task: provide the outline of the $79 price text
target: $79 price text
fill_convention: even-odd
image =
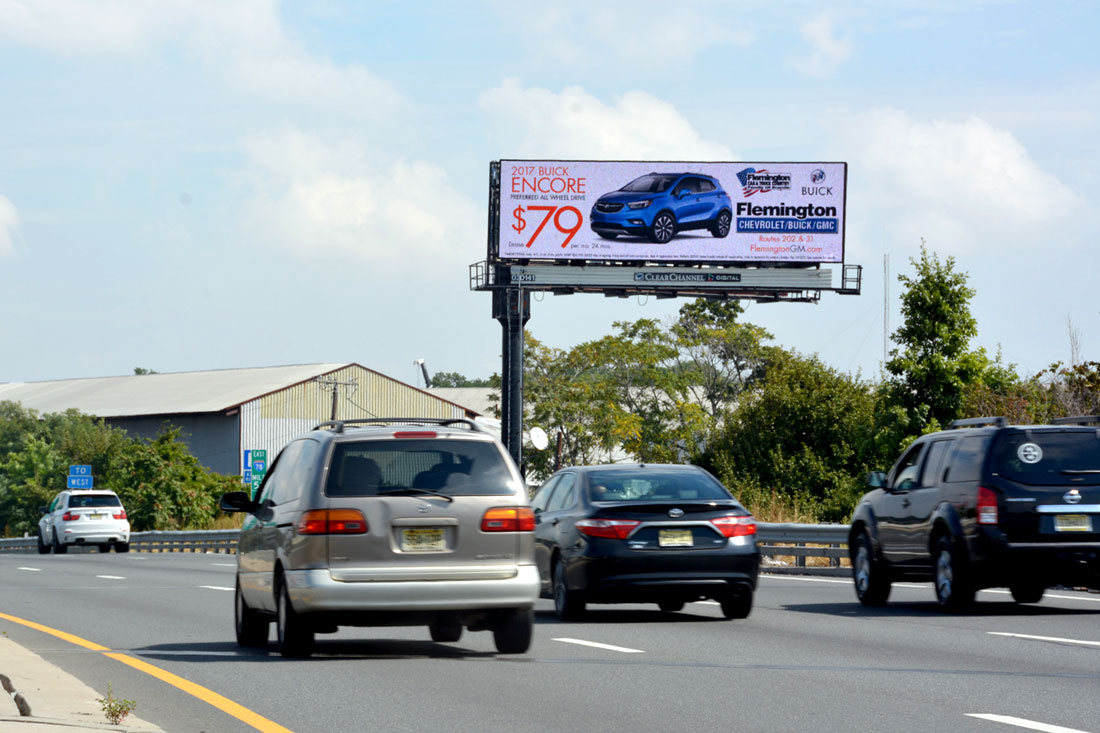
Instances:
[[[518,206],[513,210],[514,223],[511,228],[518,234],[526,228],[527,222],[524,217],[524,213],[544,212],[541,221],[535,229],[525,246],[530,249],[548,223],[552,220],[556,229],[561,233],[567,235],[561,246],[565,248],[583,225],[583,217],[580,211],[574,206],[555,206],[533,205],[528,207]],[[567,225],[569,221],[568,216],[564,225],[562,219],[562,213],[570,212],[575,219],[571,226]]]

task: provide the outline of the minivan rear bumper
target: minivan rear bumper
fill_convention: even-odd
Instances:
[[[517,565],[513,577],[493,579],[403,580],[339,581],[326,569],[311,569],[286,572],[289,595],[295,611],[302,614],[353,611],[429,611],[473,610],[496,608],[532,608],[538,596],[540,583],[537,568],[533,565]]]

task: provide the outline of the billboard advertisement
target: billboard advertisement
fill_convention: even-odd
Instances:
[[[489,258],[507,262],[534,260],[638,261],[688,263],[842,263],[844,258],[846,162],[661,162],[501,160],[497,250]]]

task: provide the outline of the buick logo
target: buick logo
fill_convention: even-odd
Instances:
[[[669,510],[668,515],[672,518],[679,518],[684,516],[684,511],[679,508],[674,508]]]
[[[1080,502],[1082,498],[1080,493],[1077,489],[1073,489],[1064,494],[1062,498],[1065,502],[1069,504],[1076,504]]]
[[[431,510],[431,505],[426,503],[422,503],[417,506],[417,511],[422,514],[427,513]]]

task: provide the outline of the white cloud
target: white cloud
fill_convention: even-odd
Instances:
[[[447,171],[429,162],[399,160],[385,165],[371,164],[369,152],[356,140],[329,142],[297,130],[250,140],[245,145],[254,166],[252,177],[255,190],[244,212],[244,226],[255,241],[274,245],[303,257],[335,254],[400,270],[417,269],[430,276],[434,271],[466,265],[484,255],[484,209],[457,191],[448,180]]]
[[[725,145],[703,139],[686,118],[672,105],[642,91],[630,91],[617,96],[611,104],[605,103],[579,87],[567,87],[560,93],[534,87],[524,88],[517,79],[507,79],[501,85],[481,93],[480,103],[489,118],[497,149],[508,156],[577,159],[731,160],[736,158]]]
[[[87,55],[143,55],[162,45],[179,43],[188,53],[201,59],[215,78],[223,77],[238,89],[279,102],[319,104],[340,108],[342,112],[379,117],[391,112],[402,100],[389,84],[361,65],[338,66],[327,60],[316,58],[289,36],[281,21],[275,0],[249,0],[245,2],[224,2],[217,0],[98,0],[92,4],[81,0],[0,0],[0,37],[57,53]]]
[[[1014,135],[981,119],[919,121],[895,109],[881,109],[863,113],[834,115],[826,124],[839,132],[834,154],[850,164],[848,202],[860,202],[850,208],[849,216],[860,216],[861,209],[886,222],[892,234],[914,243],[922,235],[939,248],[973,252],[1035,249],[1037,242],[1049,242],[1052,225],[1070,215],[1082,202],[1082,197],[1052,174],[1044,172]]]
[[[11,256],[15,254],[15,248],[14,243],[16,230],[19,224],[19,217],[16,208],[12,202],[0,194],[0,257]]]
[[[788,59],[788,64],[798,71],[808,76],[823,78],[832,76],[840,65],[848,59],[851,50],[849,41],[836,37],[832,18],[826,13],[804,23],[801,27],[801,34],[808,48],[793,53]]]

